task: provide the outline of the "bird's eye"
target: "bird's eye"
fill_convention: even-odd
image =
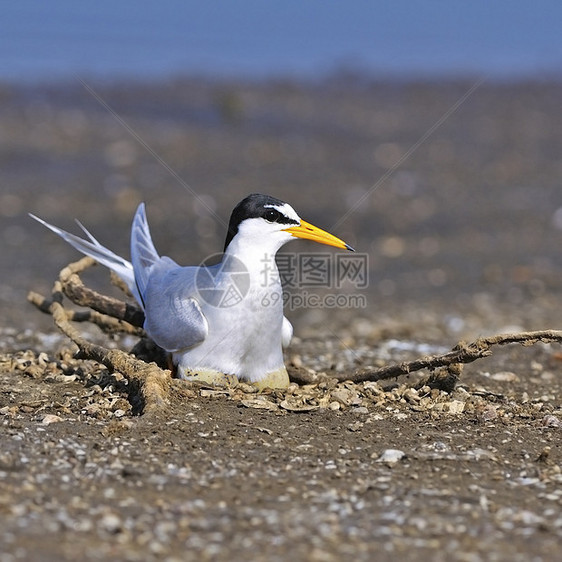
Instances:
[[[281,214],[277,211],[272,209],[265,211],[264,217],[268,222],[272,223],[277,221],[280,215]]]

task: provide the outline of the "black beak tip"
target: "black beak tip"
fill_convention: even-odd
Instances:
[[[355,252],[355,249],[349,245],[347,244],[345,244],[346,249],[350,251]]]

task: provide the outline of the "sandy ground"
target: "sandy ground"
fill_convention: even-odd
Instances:
[[[561,315],[562,167],[562,87],[559,83],[482,84],[465,98],[472,81],[435,84],[377,83],[351,76],[308,85],[281,81],[262,84],[213,83],[189,80],[165,84],[91,85],[98,99],[78,83],[25,89],[5,86],[0,91],[0,224],[4,263],[0,280],[1,337],[0,342],[0,561],[27,560],[341,560],[557,560],[562,533],[561,348],[555,345],[504,348],[467,368],[452,395],[416,385],[418,376],[385,383],[324,385],[256,395],[241,389],[195,391],[191,398],[173,396],[167,414],[156,418],[133,415],[125,379],[92,363],[73,360],[71,347],[53,328],[50,319],[25,302],[29,289],[47,293],[60,268],[77,257],[74,251],[25,215],[29,211],[70,230],[76,216],[116,252],[128,255],[128,229],[136,205],[144,199],[157,248],[182,263],[196,263],[222,248],[226,220],[234,204],[249,192],[267,192],[292,203],[304,219],[336,233],[369,258],[367,287],[306,289],[313,294],[363,295],[365,308],[296,307],[287,311],[297,333],[286,360],[318,372],[341,374],[449,349],[458,341],[508,330],[558,328]],[[108,290],[107,277],[101,269],[87,275],[90,284]],[[298,241],[288,251],[307,253],[327,250]],[[135,342],[127,338],[109,343],[127,349]],[[107,343],[93,328],[89,337]]]

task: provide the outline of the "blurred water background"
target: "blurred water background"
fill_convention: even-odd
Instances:
[[[11,82],[53,81],[71,78],[75,72],[89,79],[161,79],[196,73],[208,76],[258,78],[282,75],[302,79],[313,79],[342,70],[367,73],[384,78],[437,78],[483,74],[501,80],[558,76],[562,68],[562,3],[556,0],[546,0],[536,3],[520,0],[471,1],[427,0],[423,3],[401,0],[390,2],[366,0],[327,2],[320,0],[299,1],[295,0],[271,1],[249,0],[205,2],[189,0],[167,0],[148,2],[99,0],[95,2],[21,0],[3,3],[0,24],[0,79]]]

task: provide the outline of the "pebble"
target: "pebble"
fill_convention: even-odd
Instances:
[[[360,415],[364,415],[369,413],[369,411],[367,407],[361,406],[353,409],[353,413]]]
[[[349,389],[341,388],[336,390],[332,391],[331,395],[333,400],[339,402],[340,404],[345,406],[351,404],[352,397],[352,393]]]
[[[105,531],[111,534],[115,534],[119,532],[122,528],[122,522],[121,518],[117,515],[113,513],[107,513],[101,518],[99,523],[99,527]]]
[[[464,410],[465,406],[465,402],[457,400],[452,401],[444,403],[447,404],[449,413],[454,414],[461,414]]]
[[[551,415],[545,415],[542,420],[542,424],[546,427],[559,428],[562,424],[560,420],[557,416]]]
[[[346,388],[339,388],[332,391],[331,396],[333,400],[339,402],[342,406],[357,405],[361,403],[361,399],[356,391]]]
[[[492,405],[486,405],[478,414],[478,420],[485,422],[495,420],[498,416],[496,408]]]
[[[521,380],[520,379],[515,373],[507,371],[503,371],[505,372],[500,372],[492,374],[490,378],[496,381],[505,382],[518,382]]]
[[[352,423],[347,426],[349,430],[354,432],[359,431],[364,427],[364,423],[359,421],[357,421]]]
[[[380,463],[395,464],[406,456],[405,452],[401,450],[395,449],[386,449],[376,460],[376,462]]]
[[[52,414],[48,414],[43,417],[43,418],[41,422],[42,424],[47,425],[54,423],[57,423],[63,421],[63,420],[60,416]]]

